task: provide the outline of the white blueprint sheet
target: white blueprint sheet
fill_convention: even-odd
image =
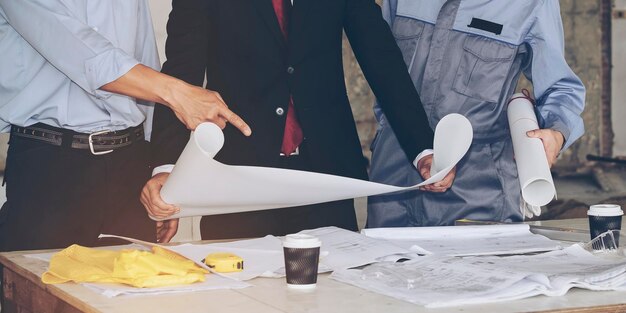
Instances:
[[[376,262],[381,258],[391,255],[412,253],[410,250],[397,246],[387,241],[369,237],[350,231],[335,227],[325,227],[312,230],[307,230],[300,232],[318,237],[322,243],[322,250],[328,254],[320,261],[332,270],[342,269],[360,266]]]
[[[527,224],[516,224],[514,225],[495,225],[461,226],[415,227],[362,229],[362,233],[367,236],[387,240],[393,244],[421,254],[432,254],[456,256],[513,254],[548,251],[559,249],[560,244],[543,236],[531,233]]]
[[[382,294],[429,307],[436,307],[504,301],[525,298],[537,295],[558,296],[563,295],[573,287],[595,290],[626,290],[626,258],[607,259],[591,254],[578,245],[574,245],[565,249],[536,255],[525,255],[506,257],[453,257],[436,255],[424,256],[408,262],[400,263],[385,262],[372,265],[363,269],[338,270],[333,273],[331,278]]]
[[[284,169],[246,166],[232,166],[223,164],[213,159],[224,143],[223,133],[216,125],[209,123],[201,124],[192,134],[189,142],[179,158],[173,170],[160,192],[164,201],[178,206],[181,210],[170,218],[242,212],[305,205],[415,189],[420,186],[440,181],[466,153],[472,141],[473,133],[471,125],[466,118],[458,114],[450,114],[440,121],[435,131],[434,158],[436,172],[428,181],[409,187],[399,187],[332,175]]]

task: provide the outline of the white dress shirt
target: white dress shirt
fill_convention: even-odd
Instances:
[[[89,133],[101,130],[119,130],[138,125],[146,119],[151,120],[152,103],[140,103],[132,98],[99,90],[100,87],[121,77],[137,64],[142,63],[156,70],[160,68],[153,28],[147,0],[110,0],[100,1],[78,0],[0,0],[0,131],[9,131],[10,125],[27,126],[40,122],[53,126]]]

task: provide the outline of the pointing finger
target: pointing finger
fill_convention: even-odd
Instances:
[[[221,115],[230,123],[238,129],[246,136],[250,136],[252,132],[251,128],[249,126],[243,119],[233,112],[228,109],[224,109]]]

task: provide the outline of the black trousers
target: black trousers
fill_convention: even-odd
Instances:
[[[303,230],[329,226],[335,226],[354,231],[358,231],[353,199],[296,207],[249,212],[204,216],[201,220],[201,231],[202,239],[226,239],[262,237],[268,235],[281,236]],[[307,171],[311,169],[305,144],[300,148],[301,154],[297,156],[292,156],[283,158],[281,166],[283,168]]]
[[[133,237],[155,242],[155,223],[149,219],[139,199],[141,189],[150,176],[148,143],[144,141],[137,142],[108,154],[98,156],[92,155],[89,151],[60,147],[21,137],[12,136],[10,140],[5,175],[7,200],[0,211],[0,251],[58,248],[63,248],[75,243],[87,246],[109,245],[124,242],[96,239],[100,233],[106,233]]]

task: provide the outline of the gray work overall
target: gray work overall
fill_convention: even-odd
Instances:
[[[474,130],[474,140],[467,154],[457,166],[456,178],[451,188],[443,194],[418,191],[401,194],[369,197],[367,227],[421,226],[452,225],[457,219],[466,218],[480,220],[517,222],[523,220],[520,208],[520,189],[506,114],[508,100],[515,90],[521,72],[533,82],[540,127],[559,130],[566,139],[565,148],[583,134],[583,128],[580,114],[584,105],[584,86],[568,66],[563,57],[563,34],[557,0],[510,1],[462,0],[390,0],[383,3],[383,12],[390,25],[421,99],[432,129],[446,114],[459,113],[469,118]],[[371,181],[407,186],[423,180],[415,168],[402,151],[389,124],[376,102],[375,111],[380,126],[372,146],[373,154],[370,175]]]

